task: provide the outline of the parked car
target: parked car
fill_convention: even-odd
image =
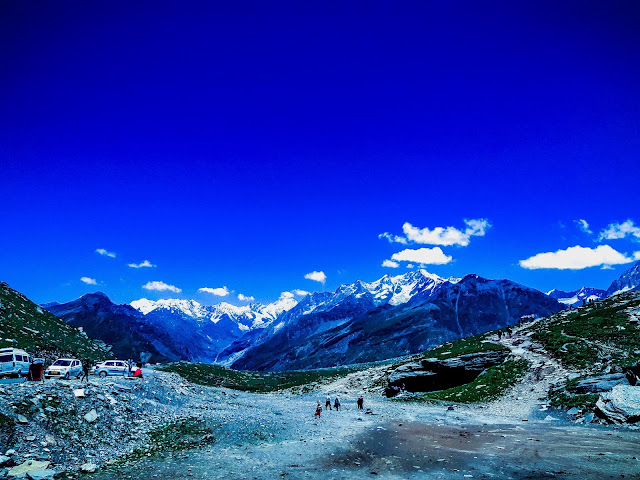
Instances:
[[[30,354],[23,350],[15,348],[5,348],[0,350],[0,377],[19,377],[26,376],[29,371],[29,367],[32,362]]]
[[[81,362],[76,359],[65,358],[61,359],[58,359],[50,366],[45,370],[45,378],[58,378],[69,379],[72,377],[80,378],[83,371]]]
[[[130,371],[129,365],[126,361],[118,360],[110,360],[99,363],[95,366],[92,374],[98,375],[102,378],[115,375],[122,376],[128,376]]]

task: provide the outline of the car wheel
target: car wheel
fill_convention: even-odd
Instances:
[[[64,377],[65,380],[69,380],[70,378],[69,372],[67,372]]]
[[[20,368],[17,373],[17,378],[21,378],[22,376],[22,372]]]
[[[99,373],[99,377],[102,378],[103,378],[107,377],[107,373],[106,371],[102,371]]]

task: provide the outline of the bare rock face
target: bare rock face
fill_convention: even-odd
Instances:
[[[488,368],[503,363],[508,355],[507,351],[491,351],[478,353],[463,355],[442,360],[434,358],[428,358],[419,362],[402,365],[395,370],[389,377],[389,387],[387,391],[387,396],[391,396],[404,386],[407,391],[414,392],[427,392],[448,389],[471,382]]]
[[[617,385],[609,392],[602,393],[596,404],[596,414],[611,423],[635,423],[640,421],[640,387],[627,385]]]
[[[582,380],[574,387],[572,389],[575,393],[582,394],[606,392],[610,391],[617,385],[623,385],[628,384],[628,381],[624,374],[608,374],[589,378]]]

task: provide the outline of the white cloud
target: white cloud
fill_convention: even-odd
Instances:
[[[635,251],[633,255],[634,255],[634,260],[640,260],[640,251]]]
[[[170,291],[176,293],[183,292],[180,288],[165,283],[161,281],[149,281],[148,283],[142,286],[142,288],[152,291]]]
[[[382,262],[381,266],[391,268],[397,268],[399,267],[399,263],[393,261],[388,259],[387,259]]]
[[[84,283],[90,285],[96,285],[97,283],[96,279],[95,279],[88,277],[84,276],[86,277],[81,277],[80,281],[81,280]]]
[[[209,293],[216,296],[222,296],[220,297],[228,296],[230,292],[228,288],[225,286],[221,287],[213,288],[207,287],[203,287],[198,289],[199,292]]]
[[[415,268],[414,267],[414,264],[410,263],[406,265],[406,268],[411,269]]]
[[[247,296],[240,293],[237,297],[239,301],[246,301],[248,302],[255,301],[255,297],[253,296]]]
[[[632,220],[629,219],[622,223],[613,223],[609,225],[606,229],[601,232],[599,236],[599,240],[608,239],[606,240],[618,239],[622,239],[628,236],[632,236],[640,239],[640,227],[635,226]]]
[[[310,295],[310,292],[309,292],[305,290],[298,289],[294,289],[292,292],[296,295],[299,296],[303,296]]]
[[[132,268],[143,268],[147,267],[149,268],[158,266],[156,265],[152,264],[147,260],[145,260],[141,263],[137,264],[133,263],[129,263],[128,266]]]
[[[283,299],[294,298],[294,293],[287,291],[283,292],[282,292],[280,296],[280,299]]]
[[[95,252],[101,255],[106,256],[113,258],[117,257],[115,252],[110,252],[105,249],[101,248],[99,248],[95,250]]]
[[[327,278],[324,272],[322,271],[315,271],[308,273],[303,277],[306,279],[312,280],[320,283],[325,284]]]
[[[630,258],[607,245],[601,245],[595,248],[576,246],[554,252],[550,252],[540,253],[529,258],[519,262],[520,266],[527,269],[542,269],[577,270],[596,266],[625,264],[634,261]]]
[[[578,226],[580,230],[587,234],[591,235],[593,233],[587,221],[583,219],[579,219],[574,221]]]
[[[384,232],[377,237],[382,238],[388,239],[389,243],[397,243],[406,244],[408,243],[406,238],[388,233],[389,232]]]
[[[410,243],[449,246],[453,245],[466,246],[470,243],[470,237],[475,236],[484,236],[487,229],[491,227],[487,219],[465,219],[464,222],[467,226],[463,231],[451,226],[447,227],[436,227],[432,229],[415,227],[410,223],[407,222],[403,224],[404,237],[391,234],[387,232],[379,235],[379,238],[386,238],[389,242],[405,244]]]
[[[446,264],[452,261],[452,257],[444,254],[440,247],[435,247],[431,248],[406,249],[392,255],[391,260],[396,261],[401,261],[414,262],[423,265],[439,265]]]

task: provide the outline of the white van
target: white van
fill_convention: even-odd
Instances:
[[[14,348],[5,348],[0,350],[0,378],[5,377],[20,377],[28,375],[30,364],[31,366],[32,360],[30,354],[23,350]]]

